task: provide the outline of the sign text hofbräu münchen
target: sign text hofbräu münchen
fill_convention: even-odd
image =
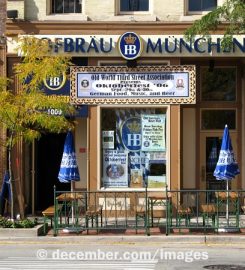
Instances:
[[[163,57],[161,56],[174,57],[178,56],[185,57],[191,57],[195,56],[200,57],[208,57],[212,56],[219,57],[244,57],[245,49],[245,35],[237,35],[233,36],[232,43],[229,48],[223,48],[221,45],[222,35],[212,35],[208,38],[198,36],[190,40],[186,40],[183,35],[138,35],[132,32],[125,36],[127,33],[120,35],[67,35],[35,35],[36,38],[45,39],[49,41],[51,54],[67,54],[73,56],[84,56],[99,57],[103,56],[110,57],[118,57],[122,56],[127,59],[133,59],[141,56],[146,57]],[[9,41],[8,48],[9,52],[14,52],[15,46],[13,45],[15,41],[10,39]],[[135,43],[126,43],[130,40],[135,39]],[[127,47],[125,52],[125,46],[122,48],[124,40]],[[131,52],[133,54],[128,57],[127,52]]]

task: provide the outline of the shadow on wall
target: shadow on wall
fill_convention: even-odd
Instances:
[[[28,0],[30,1],[25,1],[25,20],[39,20],[40,14],[40,9],[41,5],[45,5],[45,13],[46,11],[46,0],[38,0],[40,1],[32,0]],[[39,3],[39,6],[37,6],[37,3]]]

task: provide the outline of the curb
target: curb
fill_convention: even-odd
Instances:
[[[87,236],[59,236],[55,237],[51,236],[33,237],[0,237],[0,245],[6,244],[17,243],[21,244],[25,243],[36,244],[72,244],[81,244],[92,245],[96,244],[111,245],[119,245],[128,244],[135,245],[143,243],[147,245],[161,244],[176,244],[180,245],[188,243],[189,244],[214,244],[231,245],[238,244],[245,245],[245,235],[242,236],[238,235],[222,235],[218,236],[208,235],[194,235],[164,236],[121,236],[100,236],[91,235]]]

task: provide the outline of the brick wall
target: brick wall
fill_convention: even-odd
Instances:
[[[5,32],[5,28],[6,12],[6,0],[1,0],[0,3],[0,36]]]

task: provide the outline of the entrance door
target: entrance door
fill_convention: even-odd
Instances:
[[[223,130],[219,132],[201,132],[200,137],[200,185],[200,189],[207,190],[226,190],[226,181],[221,181],[217,180],[213,175],[216,165],[218,158],[222,140]],[[232,142],[233,149],[235,154],[235,158],[237,158],[237,147],[236,132],[231,132],[230,130],[230,135]],[[237,180],[233,179],[230,183],[229,189],[237,189]],[[211,202],[214,198],[210,198]]]
[[[62,191],[66,191],[70,189],[70,184],[60,183],[58,179],[58,174],[60,166],[66,134],[49,134],[42,136],[40,140],[36,142],[35,161],[35,211],[39,212],[54,204],[54,184],[57,190]]]

